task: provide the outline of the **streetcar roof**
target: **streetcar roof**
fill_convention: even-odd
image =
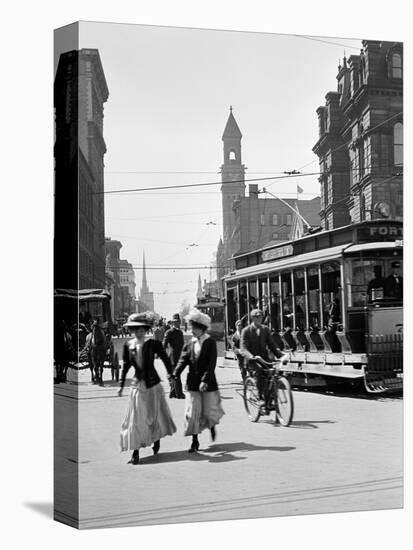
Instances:
[[[323,262],[329,260],[334,260],[339,259],[344,255],[363,251],[401,248],[400,242],[380,242],[357,244],[349,243],[333,247],[287,257],[274,260],[239,269],[222,278],[226,281],[244,278],[250,275],[258,275],[266,273],[273,270],[279,270],[286,269]]]

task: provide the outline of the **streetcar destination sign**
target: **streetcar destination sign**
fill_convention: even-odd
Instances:
[[[261,257],[262,257],[262,261],[266,261],[276,259],[283,257],[288,256],[293,254],[293,246],[291,245],[287,245],[282,247],[273,249],[271,250],[263,251]]]
[[[377,240],[395,240],[403,238],[403,229],[402,225],[381,224],[372,226],[360,228],[357,234],[359,240],[370,240],[368,241]]]

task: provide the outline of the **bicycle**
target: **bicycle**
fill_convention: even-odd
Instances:
[[[283,426],[287,426],[291,423],[294,412],[294,406],[292,393],[289,381],[280,373],[279,369],[280,361],[268,362],[259,357],[255,357],[254,361],[261,367],[261,371],[266,378],[267,382],[264,394],[264,404],[260,398],[257,386],[256,377],[251,371],[245,379],[243,393],[244,405],[249,418],[253,422],[257,422],[262,415],[268,415],[275,410],[275,422],[279,422]]]

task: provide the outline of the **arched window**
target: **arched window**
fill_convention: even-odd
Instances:
[[[230,162],[232,160],[236,160],[236,152],[232,150],[229,153],[229,158]]]
[[[400,53],[396,53],[392,55],[392,77],[395,78],[402,78],[402,59]]]
[[[403,165],[403,123],[397,122],[394,126],[393,130],[394,144],[394,165],[399,166]]]

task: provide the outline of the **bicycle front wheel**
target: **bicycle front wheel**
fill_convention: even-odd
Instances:
[[[294,411],[294,407],[292,393],[289,381],[284,377],[279,377],[276,383],[275,396],[275,420],[279,422],[283,426],[287,426],[291,423],[293,416]]]
[[[247,376],[244,381],[244,389],[243,396],[245,409],[248,415],[249,419],[253,422],[258,422],[260,415],[260,403],[258,390],[254,378]]]

